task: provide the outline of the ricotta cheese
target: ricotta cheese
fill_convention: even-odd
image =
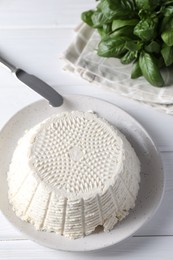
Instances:
[[[14,152],[8,173],[9,200],[17,216],[23,220],[32,223],[37,230],[53,232],[74,239],[82,237],[91,233],[100,225],[104,227],[104,231],[108,231],[112,229],[116,223],[124,218],[135,205],[135,201],[139,190],[140,174],[140,163],[133,148],[122,133],[103,119],[99,118],[96,114],[89,112],[83,112],[76,111],[62,113],[53,116],[40,123],[25,133],[25,135],[20,139]]]

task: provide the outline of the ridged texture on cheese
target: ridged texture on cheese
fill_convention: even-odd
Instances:
[[[123,134],[93,113],[76,112],[64,113],[53,116],[34,127],[26,133],[19,141],[14,153],[8,174],[9,196],[9,200],[13,207],[13,209],[22,220],[32,223],[37,230],[52,231],[70,238],[79,238],[94,231],[97,226],[102,225],[105,231],[111,230],[118,221],[123,219],[135,205],[135,202],[139,188],[140,174],[140,163],[132,147]]]

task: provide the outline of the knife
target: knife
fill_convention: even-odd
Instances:
[[[52,107],[57,107],[62,105],[63,103],[63,97],[49,85],[40,79],[33,75],[29,74],[23,70],[14,66],[9,62],[3,58],[1,56],[0,59],[0,64],[4,66],[10,70],[19,80],[28,86],[36,92],[42,96],[49,101],[50,105],[54,106]]]

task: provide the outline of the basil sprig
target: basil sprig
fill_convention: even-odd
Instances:
[[[101,39],[98,45],[97,54],[103,57],[112,57],[119,58],[123,64],[133,63],[131,75],[132,80],[142,76],[153,86],[161,87],[165,85],[164,81],[160,72],[161,68],[173,65],[173,0],[97,0],[98,2],[95,10],[91,10],[81,13],[82,20],[89,25],[89,26],[98,30]]]

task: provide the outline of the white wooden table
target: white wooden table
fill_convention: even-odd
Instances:
[[[22,68],[40,77],[62,93],[77,93],[99,97],[116,104],[127,111],[140,122],[141,122],[155,140],[161,152],[166,179],[166,190],[162,204],[154,218],[137,232],[134,236],[117,245],[107,249],[96,252],[84,253],[74,253],[55,251],[38,245],[28,240],[12,226],[8,222],[0,212],[0,259],[31,259],[77,259],[126,259],[130,260],[151,259],[173,259],[173,208],[172,204],[173,192],[173,117],[158,112],[147,106],[134,101],[119,97],[107,91],[99,89],[90,85],[82,80],[62,71],[62,62],[58,59],[62,52],[68,45],[74,36],[73,28],[80,22],[80,13],[89,8],[95,6],[95,0],[89,0],[85,1],[77,0],[24,0],[5,0],[0,2],[0,52],[17,66]],[[2,127],[13,114],[28,104],[36,100],[40,99],[40,96],[33,92],[12,76],[9,72],[0,67],[0,127]]]

